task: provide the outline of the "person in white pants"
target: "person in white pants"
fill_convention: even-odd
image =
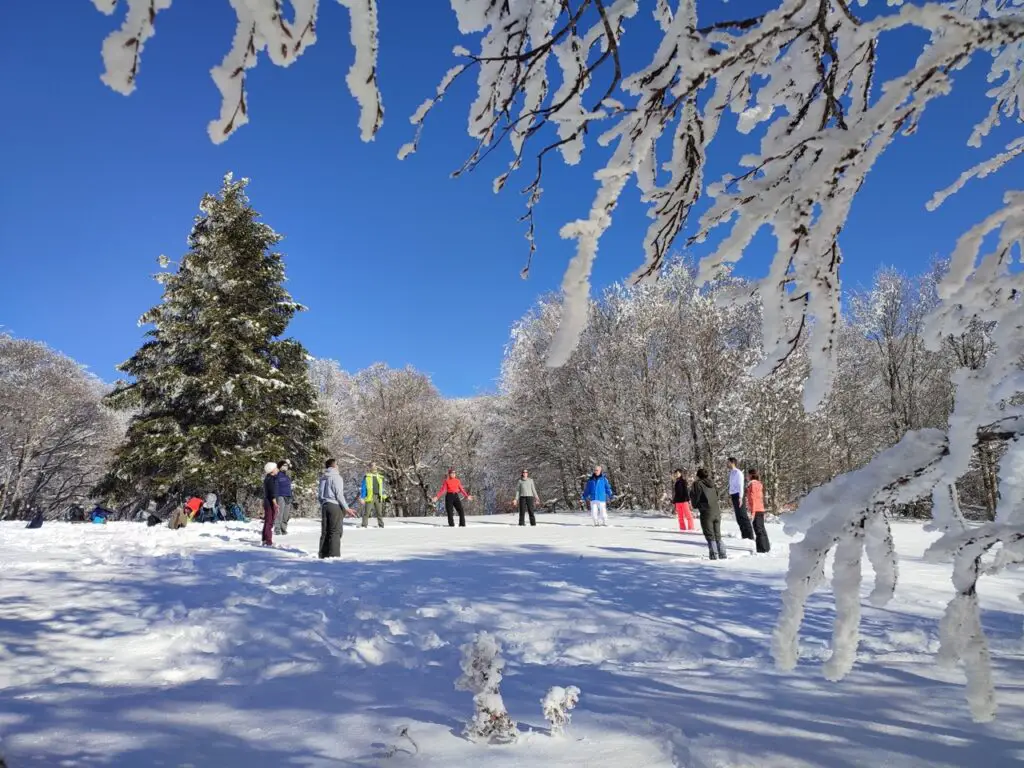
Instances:
[[[607,504],[614,496],[611,486],[600,465],[596,466],[592,475],[588,480],[583,493],[583,501],[589,502],[592,519],[595,526],[607,526]]]

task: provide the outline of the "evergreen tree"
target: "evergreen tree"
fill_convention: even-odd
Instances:
[[[296,312],[305,309],[294,301],[282,284],[285,278],[282,255],[272,249],[283,238],[260,220],[245,194],[248,179],[235,180],[228,174],[218,195],[204,195],[188,241],[189,249],[176,271],[161,272],[156,279],[165,287],[161,303],[144,314],[139,323],[152,326],[142,347],[118,369],[133,377],[132,382],[120,381],[106,399],[111,408],[134,411],[124,444],[118,449],[112,467],[96,489],[99,495],[119,501],[213,491],[228,499],[237,498],[239,490],[257,485],[265,461],[289,458],[300,479],[313,473],[323,451],[324,420],[307,373],[307,352],[297,340],[280,338]]]

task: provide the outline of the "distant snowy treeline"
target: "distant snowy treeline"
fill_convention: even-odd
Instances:
[[[760,357],[758,304],[729,305],[720,300],[750,286],[731,276],[698,290],[691,264],[674,262],[658,283],[639,287],[614,286],[593,303],[585,339],[564,368],[547,368],[543,354],[558,324],[559,301],[546,297],[515,326],[505,355],[498,394],[446,400],[423,372],[378,365],[350,374],[333,361],[315,360],[309,370],[329,425],[329,447],[354,485],[370,460],[376,460],[388,478],[396,514],[422,514],[433,509],[432,498],[445,468],[454,466],[477,497],[474,512],[509,509],[519,468],[530,468],[545,502],[563,509],[574,504],[594,463],[604,464],[624,507],[663,507],[671,469],[706,467],[721,480],[727,454],[764,473],[769,504],[778,512],[834,476],[858,468],[912,429],[943,426],[953,401],[949,373],[954,365],[983,361],[991,345],[984,328],[950,341],[940,354],[924,349],[921,322],[936,301],[935,286],[941,265],[918,277],[882,269],[871,287],[853,294],[844,323],[835,387],[819,411],[807,415],[800,404],[807,357],[802,346],[782,370],[762,380],[748,374]],[[58,515],[72,503],[85,503],[127,421],[100,405],[105,386],[72,361],[39,343],[1,336],[0,347],[0,518],[24,517],[30,507]],[[963,506],[989,518],[995,508],[1000,445],[985,443],[976,449],[974,467],[960,484]],[[927,515],[927,504],[906,510]]]
[[[353,479],[372,457],[389,476],[399,508],[412,515],[426,510],[444,468],[454,464],[487,510],[508,509],[519,468],[530,468],[545,501],[563,508],[573,505],[595,462],[606,466],[622,506],[646,508],[664,506],[672,468],[705,466],[721,481],[727,455],[763,472],[770,506],[780,512],[818,485],[861,466],[915,428],[944,426],[953,402],[949,373],[957,365],[983,361],[992,346],[985,328],[949,340],[941,352],[928,352],[922,340],[923,317],[936,305],[936,282],[945,265],[937,264],[922,275],[908,276],[891,269],[880,270],[871,286],[853,293],[842,324],[837,381],[821,408],[808,415],[800,405],[808,361],[804,342],[779,372],[759,380],[749,372],[761,359],[759,303],[731,304],[723,299],[750,292],[751,284],[730,276],[698,289],[692,264],[672,262],[658,283],[636,287],[614,286],[591,304],[591,321],[580,345],[564,368],[550,369],[543,358],[559,321],[558,297],[545,298],[515,326],[504,358],[498,394],[446,401],[422,372],[379,365],[350,375],[332,361],[316,361],[310,369],[330,426],[332,452],[349,468]],[[973,468],[960,483],[963,504],[990,518],[996,503],[996,468],[1003,446],[986,443],[977,447]],[[905,513],[927,515],[928,504],[905,507]]]

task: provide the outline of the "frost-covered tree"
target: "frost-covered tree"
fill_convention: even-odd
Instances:
[[[949,401],[945,351],[930,351],[925,347],[924,322],[937,303],[936,284],[940,276],[941,264],[933,269],[913,277],[893,268],[882,269],[875,276],[871,288],[852,292],[850,315],[853,329],[871,345],[862,362],[874,370],[876,387],[869,397],[881,401],[887,413],[889,440],[893,444],[911,429],[940,425],[947,418]]]
[[[504,704],[500,689],[505,662],[501,655],[501,646],[496,637],[486,632],[479,632],[472,641],[462,647],[461,669],[462,674],[455,683],[456,690],[468,691],[473,694],[474,714],[465,729],[466,736],[471,739],[493,743],[505,743],[513,741],[518,737],[517,724],[510,717]]]
[[[691,263],[673,260],[657,284],[612,287],[591,306],[592,321],[566,365],[553,370],[544,364],[543,352],[556,332],[561,306],[547,297],[514,327],[502,369],[501,392],[494,411],[495,453],[510,468],[528,466],[545,494],[569,506],[576,503],[586,477],[596,462],[607,468],[623,506],[652,508],[661,505],[674,467],[721,467],[729,453],[743,453],[751,433],[746,367],[756,352],[757,307],[722,304],[718,301],[742,282],[726,278],[699,289]]]
[[[283,256],[273,248],[283,238],[261,220],[246,196],[247,179],[236,180],[228,174],[218,195],[204,195],[188,241],[189,249],[176,269],[158,274],[163,290],[162,302],[145,313],[140,322],[151,327],[144,345],[119,369],[133,378],[119,382],[106,400],[113,408],[134,410],[126,438],[97,492],[121,500],[214,490],[228,500],[257,483],[263,463],[287,457],[294,464],[299,479],[314,471],[322,455],[323,418],[307,373],[307,355],[301,343],[283,336],[292,317],[303,308],[285,290]]]
[[[75,362],[40,343],[0,334],[0,519],[29,517],[36,510],[50,517],[62,514],[71,503],[87,504],[91,487],[102,474],[113,449],[124,434],[124,426],[118,416],[101,404],[107,388]]]
[[[427,375],[412,368],[394,369],[380,363],[353,374],[345,372],[335,361],[317,360],[310,364],[310,376],[327,420],[327,444],[342,470],[355,482],[374,460],[385,476],[395,515],[419,515],[433,509],[432,495],[448,466],[456,465],[466,486],[486,491],[488,481],[483,459],[485,424],[490,405],[488,397],[445,401]]]
[[[579,701],[580,695],[580,689],[575,686],[562,687],[553,685],[541,701],[543,715],[550,725],[552,735],[561,735],[571,719],[571,712]]]

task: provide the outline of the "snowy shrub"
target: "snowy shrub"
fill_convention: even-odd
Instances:
[[[505,663],[500,654],[500,645],[495,637],[486,632],[481,632],[473,640],[462,647],[461,667],[464,672],[456,682],[456,689],[473,693],[474,717],[468,722],[464,732],[467,737],[473,740],[494,743],[507,743],[515,740],[518,735],[517,725],[510,717],[505,707],[499,688]]]
[[[571,719],[571,710],[575,708],[580,696],[580,689],[574,685],[564,688],[560,686],[551,687],[545,697],[541,700],[543,715],[549,723],[553,735],[562,734]]]

